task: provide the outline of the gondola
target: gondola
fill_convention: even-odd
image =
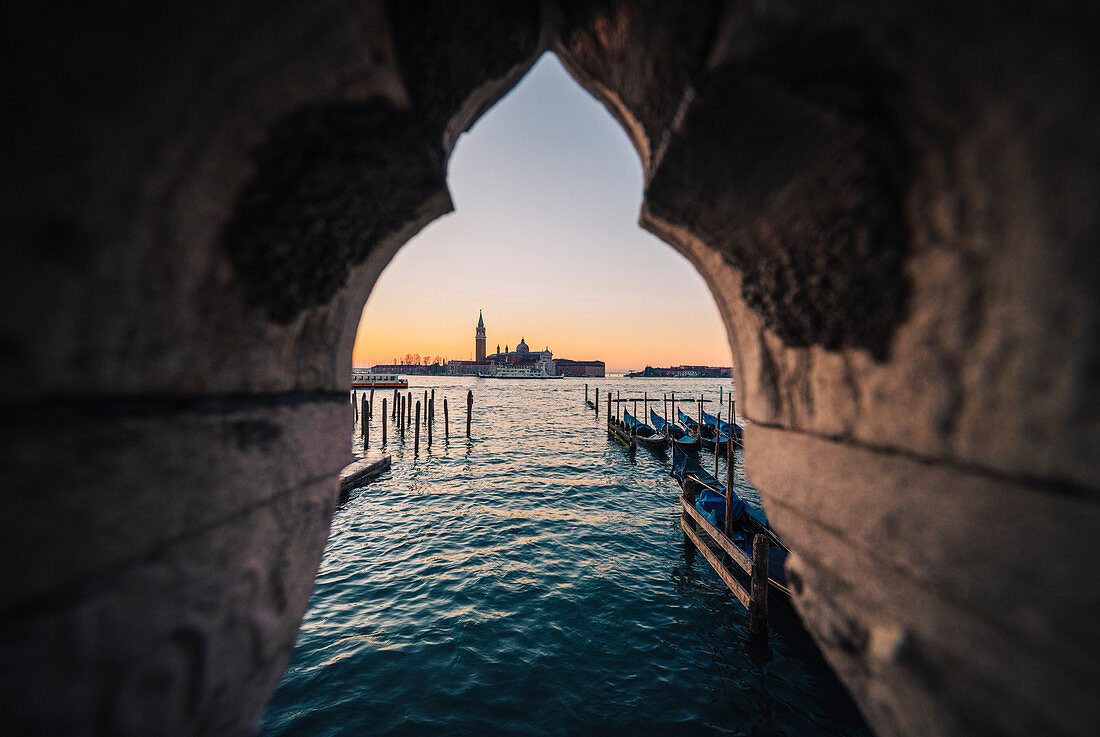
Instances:
[[[731,435],[736,442],[740,443],[742,436],[742,427],[734,423],[730,423],[726,421],[721,421],[719,429],[722,435],[728,439]],[[704,425],[713,429],[718,426],[718,418],[705,412],[705,410],[701,412]]]
[[[657,431],[649,425],[637,419],[628,412],[623,411],[623,423],[628,429],[632,429],[636,442],[649,446],[655,447],[667,444],[667,438],[665,434]]]
[[[757,534],[765,534],[769,539],[770,544],[769,561],[769,581],[776,590],[789,597],[790,592],[786,579],[784,566],[788,551],[771,528],[751,514],[742,499],[733,491],[731,510],[733,521],[731,541],[751,558],[753,537]],[[696,482],[696,509],[720,530],[724,530],[726,498],[727,489],[694,458],[673,448],[671,475],[682,488],[689,477]]]
[[[716,442],[720,444],[719,453],[724,452],[728,443],[728,436],[716,433],[715,428],[706,424],[700,426],[698,422],[686,414],[681,410],[677,410],[679,422],[694,436],[698,439],[700,447],[706,450],[714,451]]]
[[[666,434],[671,436],[674,445],[684,451],[695,451],[698,447],[698,441],[681,427],[667,423],[664,418],[659,415],[652,409],[650,412],[650,419],[657,432]]]

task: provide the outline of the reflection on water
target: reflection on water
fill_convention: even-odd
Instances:
[[[413,458],[411,431],[403,441],[390,429],[391,474],[357,491],[338,511],[293,661],[263,719],[266,735],[404,734],[669,734],[864,735],[867,729],[789,611],[777,610],[767,642],[749,638],[746,613],[701,558],[685,564],[674,482],[666,474],[667,457],[639,448],[634,456],[608,437],[602,426],[584,406],[583,380],[501,382],[446,377],[412,377],[412,391],[435,388],[438,407],[445,395],[453,408],[451,442],[444,443],[441,411],[430,451],[422,433],[420,455]],[[635,396],[674,388],[679,396],[707,392],[712,399],[727,382],[600,379],[589,383]],[[465,440],[465,392],[475,391],[473,440]],[[745,483],[738,456],[739,492],[750,506],[760,507],[757,492]]]

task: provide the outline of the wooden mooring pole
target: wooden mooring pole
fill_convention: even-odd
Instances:
[[[421,414],[421,404],[418,399],[416,403],[415,422],[414,447],[414,455],[418,454],[419,445]]]
[[[718,478],[719,468],[718,458],[721,447],[720,441],[721,433],[720,429],[721,425],[721,410],[719,410],[716,417],[716,431],[714,457],[714,476],[716,480]],[[729,496],[727,493],[727,499]]]
[[[599,404],[600,406],[599,399],[599,389],[597,386],[595,389],[595,399],[594,403],[595,407],[595,416],[598,420]]]
[[[727,474],[726,485],[727,491],[725,505],[724,532],[727,538],[732,538],[733,525],[732,512],[732,508],[734,473],[734,446],[733,433],[732,430],[727,442]]]
[[[407,414],[406,421],[406,425],[411,424],[412,416],[412,396],[410,391],[407,396],[406,405]]]
[[[466,437],[470,439],[471,433],[471,423],[473,399],[472,390],[468,390],[467,401],[467,414],[466,433]]]
[[[434,397],[427,406],[426,410],[427,442],[427,448],[430,449],[432,445],[433,430],[432,427],[433,423],[432,418],[434,411]]]
[[[382,434],[381,443],[384,448],[387,442],[387,421],[388,417],[387,412],[387,398],[383,397],[382,402],[381,425]]]
[[[585,400],[586,404],[587,404],[589,396],[588,389],[588,385],[586,382],[585,387]]]
[[[368,403],[368,420],[373,420],[373,411],[374,391],[373,387],[370,392]]]
[[[768,591],[770,542],[767,536],[762,534],[757,534],[753,541],[753,561],[751,579],[751,601],[749,609],[749,628],[751,633],[758,635],[766,633],[768,610]]]
[[[443,406],[445,422],[445,441],[449,441],[449,423],[448,402],[446,396],[443,399]]]

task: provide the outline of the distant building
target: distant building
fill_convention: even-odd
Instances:
[[[482,315],[479,310],[479,319],[475,334],[475,362],[482,365],[486,359],[486,332]]]
[[[602,361],[577,361],[565,359],[557,359],[555,363],[557,371],[560,375],[580,377],[605,377],[605,363]]]
[[[421,364],[377,364],[369,368],[372,373],[387,373],[411,375],[425,375],[430,373],[430,366]]]
[[[681,365],[664,368],[657,368],[648,366],[642,371],[628,373],[624,376],[631,378],[648,377],[675,378],[728,378],[732,376],[730,367],[714,367]]]
[[[483,318],[483,314],[479,312],[479,318],[475,331],[475,361],[449,361],[446,366],[446,373],[452,375],[475,375],[481,372],[488,372],[493,365],[503,365],[513,367],[527,367],[538,369],[542,364],[548,374],[555,375],[603,377],[605,369],[603,361],[572,361],[563,359],[555,360],[548,346],[541,352],[531,351],[523,336],[514,351],[506,345],[504,350],[497,344],[495,353],[486,356],[486,330]]]

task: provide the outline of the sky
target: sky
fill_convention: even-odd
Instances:
[[[571,78],[554,55],[547,52],[518,84],[458,140],[448,165],[448,183],[456,211],[433,222],[403,246],[379,278],[364,309],[353,354],[355,367],[386,363],[409,354],[470,361],[474,356],[474,330],[481,310],[486,324],[488,353],[526,340],[532,351],[550,347],[556,359],[603,360],[609,373],[676,364],[730,366],[731,355],[718,312],[704,281],[685,258],[637,225],[642,199],[643,178],[640,160],[624,131],[605,108]]]

